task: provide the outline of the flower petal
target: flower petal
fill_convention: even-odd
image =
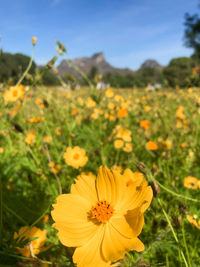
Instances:
[[[88,242],[95,234],[98,228],[98,226],[91,222],[84,223],[78,222],[73,223],[63,222],[59,222],[57,223],[56,223],[52,226],[54,227],[59,231],[57,235],[58,235],[59,239],[63,245],[70,247],[73,247],[82,246]]]
[[[86,199],[90,201],[92,205],[94,205],[98,202],[96,190],[95,183],[95,177],[90,175],[81,175],[76,179],[76,183],[71,185],[71,192],[72,194],[76,194],[81,196]]]
[[[138,235],[136,235],[124,216],[116,217],[118,216],[113,216],[112,218],[111,216],[109,223],[111,223],[114,228],[123,235],[127,238],[133,238],[137,236]]]
[[[110,170],[106,167],[100,167],[99,169],[96,183],[97,187],[98,196],[100,201],[105,200],[115,207],[115,204],[123,199],[125,192],[126,187],[122,177],[119,172]]]
[[[120,202],[118,202],[118,204],[116,207],[116,208],[120,213],[125,214],[128,210],[132,210],[136,208],[137,207],[141,207],[141,212],[144,212],[149,206],[151,202],[153,195],[152,188],[149,186],[143,186],[143,181],[141,185],[138,185],[138,184],[134,182],[129,186],[127,187],[127,191],[125,196],[123,200]]]
[[[144,224],[144,217],[142,212],[141,214],[141,208],[139,207],[132,210],[129,210],[125,216],[125,217],[135,236],[133,237],[137,237],[141,232]]]
[[[144,246],[142,242],[137,238],[127,238],[125,237],[120,233],[109,223],[104,227],[106,227],[103,241],[102,246],[102,252],[105,259],[105,260],[110,261],[116,261],[123,258],[125,253],[131,250],[142,251],[144,250]]]
[[[77,267],[86,267],[84,266],[91,267],[106,267],[110,266],[110,262],[109,261],[105,261],[102,255],[101,250],[101,245],[104,234],[104,225],[102,224],[98,229],[96,233],[91,239],[90,241],[83,246],[76,249],[73,256],[73,260],[77,265]]]
[[[88,219],[89,214],[88,213],[91,208],[91,204],[89,201],[78,195],[68,194],[62,194],[57,199],[57,204],[53,205],[54,209],[51,213],[53,218],[55,221],[54,227],[59,231],[58,236],[62,243],[66,246],[81,246],[91,238],[97,229],[99,227]]]

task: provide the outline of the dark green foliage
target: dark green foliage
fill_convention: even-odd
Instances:
[[[193,15],[192,16],[187,13],[185,16],[185,27],[186,25],[185,34],[185,45],[194,49],[193,59],[194,57],[199,63],[200,61],[200,19],[198,15],[197,14]]]
[[[42,83],[45,85],[60,85],[60,82],[56,75],[51,71],[50,70],[45,68],[45,69],[42,76]]]
[[[26,56],[22,54],[17,54],[3,53],[3,51],[0,57],[0,82],[7,82],[11,77],[14,83],[21,77],[21,76],[27,67],[30,60],[30,57]],[[32,74],[35,72],[36,65],[33,61],[33,63],[30,69],[29,73]]]
[[[181,87],[185,87],[189,86],[190,77],[192,73],[192,69],[195,67],[195,63],[194,59],[185,57],[179,57],[181,58],[176,58],[171,60],[168,66],[164,69],[163,73],[165,78],[170,86],[173,87],[177,85]]]

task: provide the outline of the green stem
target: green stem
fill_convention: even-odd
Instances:
[[[3,233],[2,235],[3,231],[3,206],[2,202],[3,203],[2,188],[2,177],[0,174],[0,247],[2,243]]]
[[[30,258],[16,255],[8,253],[6,253],[2,251],[0,251],[0,254],[3,255],[9,256],[12,257],[23,260],[27,260],[33,262],[33,261],[42,263],[51,264],[53,263],[48,261],[47,261],[36,258]]]
[[[180,249],[180,253],[182,257],[186,267],[190,267],[189,266],[187,262],[184,254],[180,246],[178,238],[176,234],[169,218],[169,217],[166,212],[165,209],[164,209],[160,199],[158,197],[158,201],[160,205],[164,215],[168,223],[173,235],[175,240],[177,244],[179,249]]]
[[[3,203],[2,202],[3,207],[9,212],[13,215],[20,221],[24,224],[26,225],[27,223],[24,219],[17,214],[5,204]]]
[[[33,45],[32,51],[32,55],[30,59],[29,63],[26,69],[21,77],[18,81],[16,85],[17,86],[21,83],[29,71],[32,65],[34,54],[34,47]]]
[[[190,267],[191,267],[191,262],[189,253],[186,241],[185,236],[184,223],[183,221],[182,227],[182,231],[184,244],[186,252],[188,262],[189,266]]]

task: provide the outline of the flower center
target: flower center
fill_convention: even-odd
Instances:
[[[76,160],[78,160],[80,155],[77,153],[75,154],[74,154],[73,158]]]
[[[110,218],[113,214],[114,210],[112,206],[106,201],[100,201],[98,202],[97,202],[96,206],[95,206],[91,209],[92,217],[97,219],[99,222],[104,223],[110,219]]]
[[[17,89],[16,91],[15,89],[13,92],[13,97],[17,97],[18,93]]]

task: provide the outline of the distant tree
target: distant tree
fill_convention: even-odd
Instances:
[[[0,82],[8,81],[8,79],[12,78],[13,82],[16,82],[25,70],[31,58],[22,54],[16,54],[4,53],[3,51],[0,57]],[[33,63],[29,72],[31,74],[33,74],[35,71],[36,65],[33,61]]]
[[[98,70],[96,66],[92,66],[88,75],[88,78],[92,81],[94,81],[94,79],[98,72]]]
[[[163,72],[162,74],[162,69],[155,68],[149,67],[141,67],[136,73],[136,80],[141,84],[144,86],[147,86],[149,84],[161,83],[161,85],[164,81]]]
[[[43,71],[42,79],[42,83],[45,85],[60,85],[60,81],[59,80],[55,74],[49,70],[45,69],[44,73]]]
[[[185,45],[194,49],[193,59],[194,57],[199,63],[200,61],[200,19],[198,15],[197,14],[193,15],[192,16],[187,13],[185,16],[185,24],[186,28],[185,30],[185,34],[184,39],[185,37]]]
[[[163,72],[164,76],[167,81],[169,85],[169,86],[174,87],[177,85],[181,87],[185,87],[188,86],[190,78],[191,74],[192,76],[192,71],[195,65],[195,60],[191,58],[183,57],[179,57],[181,58],[176,58],[171,60],[168,66],[166,67],[165,68]]]

